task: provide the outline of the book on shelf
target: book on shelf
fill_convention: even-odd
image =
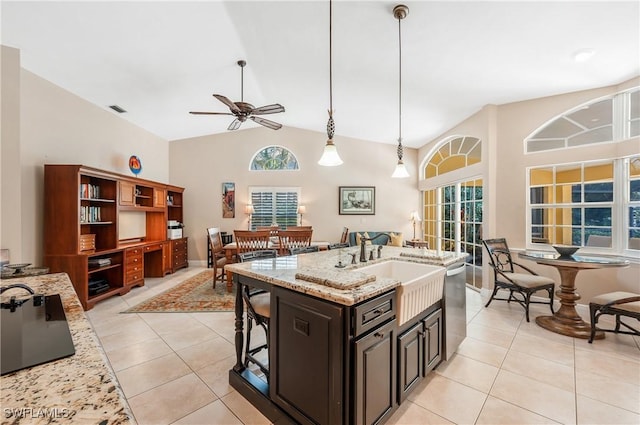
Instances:
[[[100,258],[96,259],[89,259],[87,264],[91,267],[102,267],[106,266],[111,265],[111,259],[109,258]]]

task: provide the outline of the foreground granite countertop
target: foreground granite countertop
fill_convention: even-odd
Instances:
[[[439,252],[418,248],[410,248],[383,246],[380,259],[375,255],[375,259],[363,263],[359,263],[360,247],[354,247],[290,256],[284,256],[273,259],[259,260],[251,262],[228,264],[225,269],[237,274],[261,280],[276,286],[282,287],[344,305],[353,305],[390,290],[398,286],[400,282],[394,279],[386,278],[380,278],[349,289],[339,289],[305,280],[297,279],[295,274],[304,274],[316,276],[320,273],[327,279],[337,282],[343,281],[347,283],[353,281],[354,275],[365,278],[367,273],[362,273],[359,269],[366,266],[389,260],[396,260],[436,265],[445,267],[449,265],[465,259],[468,254],[458,254],[450,252]],[[356,264],[351,264],[351,254],[356,254]],[[340,260],[345,268],[334,267]],[[367,246],[367,258],[372,247]]]
[[[2,424],[76,423],[81,424],[129,424],[135,422],[113,372],[76,295],[67,273],[59,273],[18,279],[0,281],[1,286],[17,283],[25,283],[38,293],[46,295],[60,294],[76,352],[73,356],[18,371],[0,377],[2,416]],[[2,297],[14,295],[21,298],[27,293],[23,290],[11,289],[2,294]]]

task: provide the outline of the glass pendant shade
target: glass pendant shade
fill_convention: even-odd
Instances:
[[[319,165],[324,166],[337,166],[343,164],[343,162],[338,153],[335,145],[332,139],[328,139],[326,144],[324,148],[323,154],[318,162]]]
[[[410,176],[407,169],[402,160],[399,160],[397,164],[391,177],[394,178],[406,178]]]

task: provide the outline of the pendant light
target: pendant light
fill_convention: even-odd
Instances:
[[[329,117],[327,125],[327,132],[328,138],[322,156],[318,162],[319,165],[324,166],[337,166],[343,163],[337,151],[337,149],[334,143],[333,138],[335,130],[335,124],[332,115],[333,111],[332,104],[332,1],[330,0],[329,3],[329,74],[330,96],[330,107],[328,111]]]
[[[393,15],[398,21],[399,60],[399,122],[399,132],[397,152],[398,161],[394,171],[391,177],[394,178],[405,178],[410,176],[403,161],[402,130],[402,54],[401,31],[401,20],[407,16],[409,10],[407,6],[403,5],[397,5],[393,10]]]

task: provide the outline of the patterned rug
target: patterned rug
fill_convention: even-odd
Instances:
[[[202,272],[178,284],[172,288],[122,312],[125,313],[170,312],[204,312],[233,311],[235,304],[235,285],[231,293],[227,292],[226,283],[217,282],[214,290],[212,286],[213,269]]]

